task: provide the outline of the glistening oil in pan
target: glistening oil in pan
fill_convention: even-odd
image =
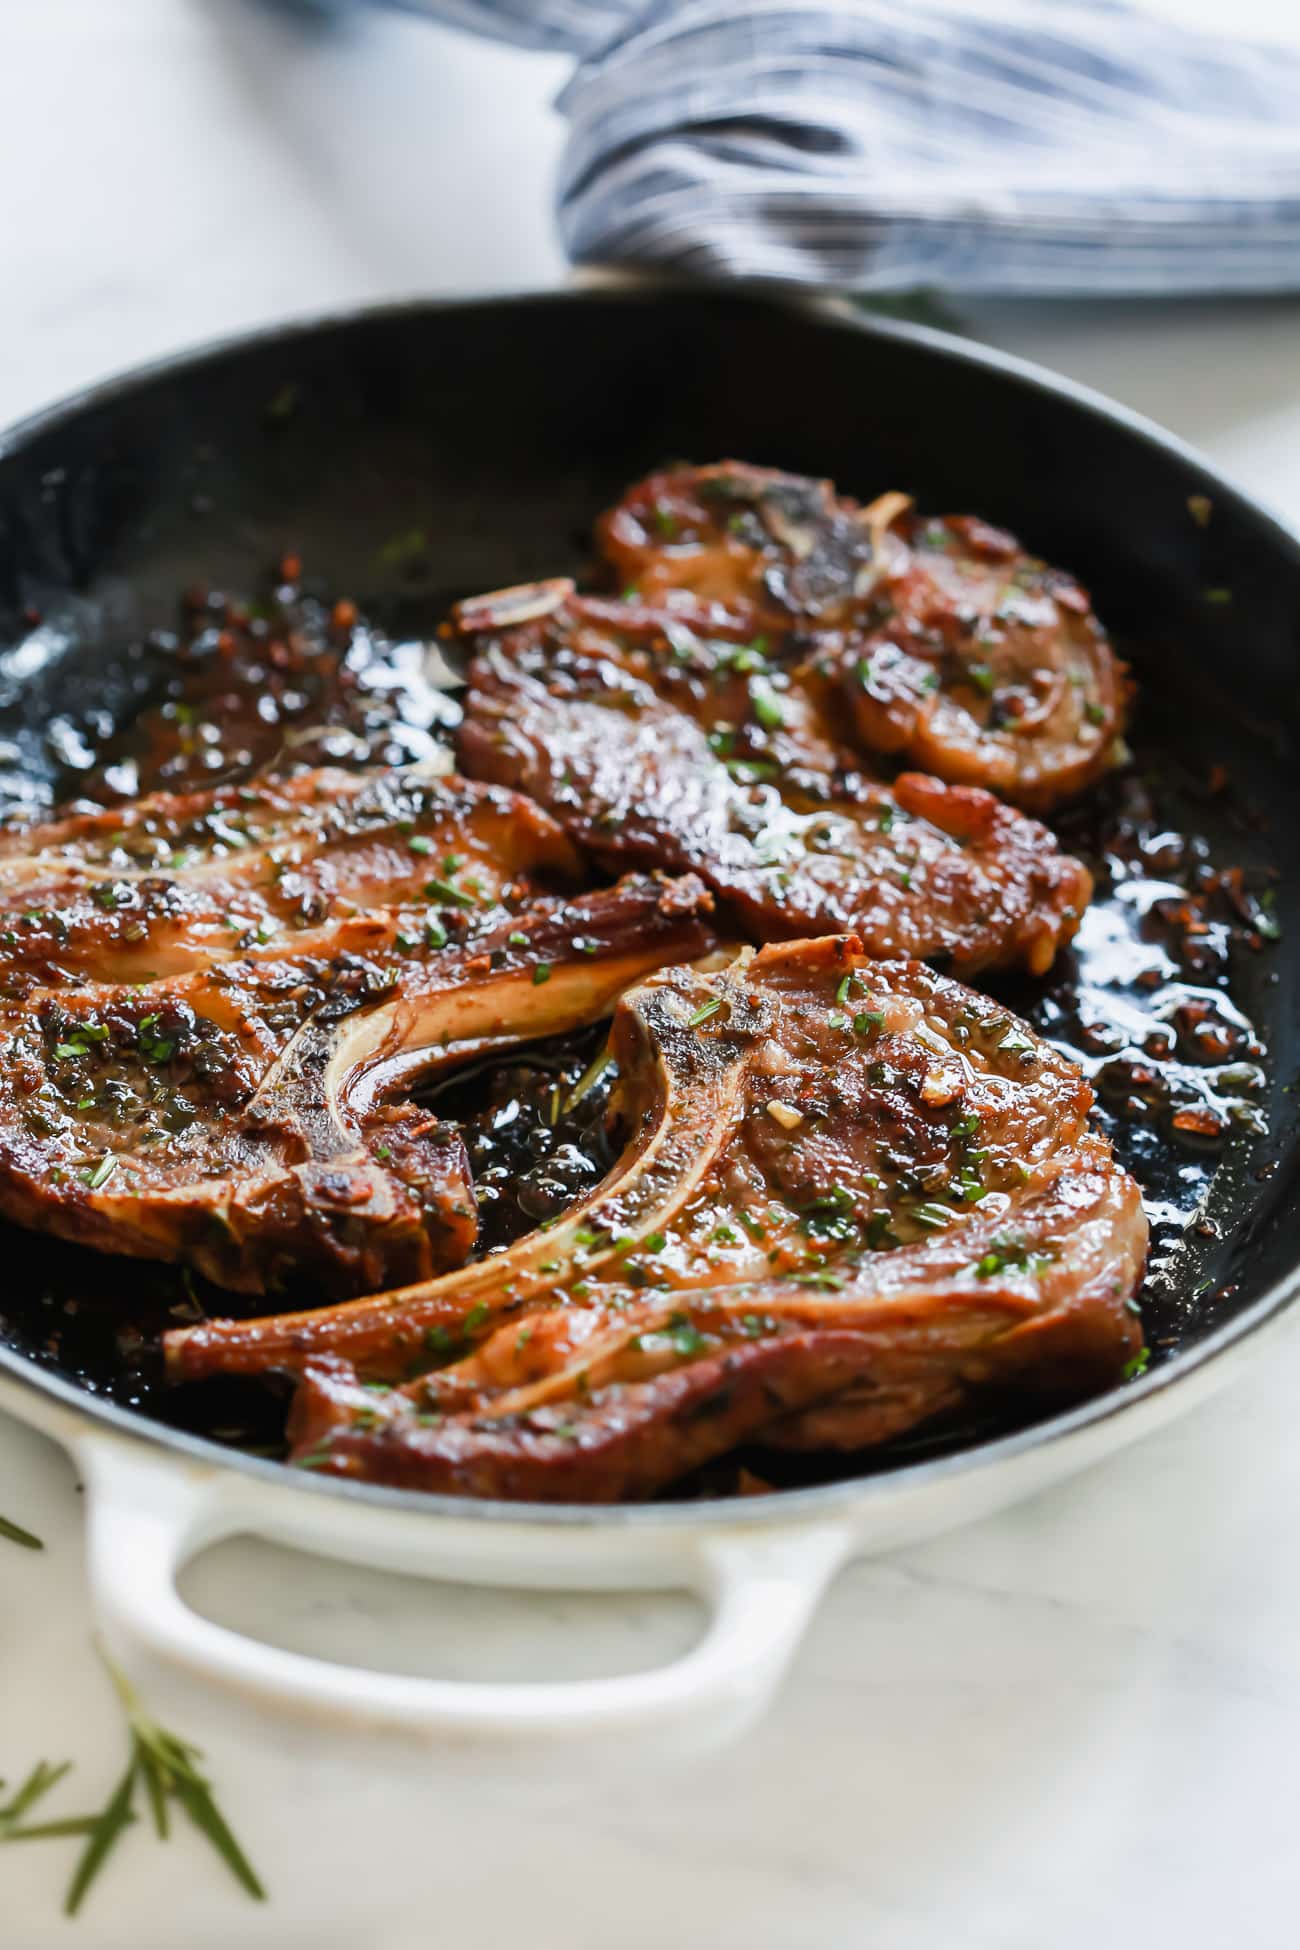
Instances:
[[[1063,843],[1093,868],[1097,890],[1075,943],[1045,980],[990,983],[1007,1004],[1079,1063],[1097,1090],[1097,1118],[1145,1192],[1153,1241],[1140,1302],[1150,1360],[1159,1362],[1205,1317],[1232,1311],[1233,1294],[1215,1273],[1240,1181],[1273,1170],[1267,1123],[1280,1086],[1255,1023],[1267,1020],[1273,944],[1279,933],[1267,834],[1258,830],[1245,793],[1214,766],[1182,766],[1164,749],[1140,749],[1133,761],[1054,823]],[[443,764],[458,715],[452,672],[430,640],[386,638],[346,603],[303,592],[299,564],[287,557],[265,599],[246,603],[206,590],[186,598],[180,633],[131,648],[107,694],[116,698],[49,724],[39,751],[18,741],[10,751],[9,803],[22,812],[70,798],[115,803],[152,788],[190,789],[308,764]],[[0,1308],[5,1339],[29,1355],[126,1404],[233,1444],[278,1453],[287,1391],[274,1384],[216,1381],[168,1391],[161,1385],[160,1337],[168,1327],[211,1314],[266,1312],[267,1300],[227,1295],[177,1269],[102,1256],[6,1227],[2,1241],[16,1270]],[[462,1122],[479,1198],[480,1252],[497,1251],[588,1192],[614,1159],[617,1135],[607,1121],[614,1072],[603,1063],[604,1026],[461,1073],[436,1089],[437,1110]],[[682,1493],[730,1491],[862,1471],[863,1458],[799,1459],[754,1450],[698,1476]],[[871,1456],[869,1468],[947,1448],[1009,1426],[994,1420],[930,1428]]]

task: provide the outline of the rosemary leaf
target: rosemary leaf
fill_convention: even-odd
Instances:
[[[238,1842],[216,1805],[209,1783],[196,1765],[202,1757],[199,1750],[158,1725],[145,1711],[137,1695],[121,1670],[101,1652],[130,1724],[134,1742],[132,1766],[144,1775],[157,1827],[161,1810],[155,1796],[173,1795],[251,1897],[264,1901],[266,1892]],[[163,1811],[159,1833],[166,1833],[166,1815]]]
[[[564,1113],[568,1114],[589,1094],[613,1063],[614,1059],[607,1047],[592,1061],[564,1100],[562,1107]]]
[[[236,1878],[255,1900],[265,1900],[266,1892],[216,1805],[207,1782],[196,1770],[174,1777],[173,1791],[194,1824],[206,1837]]]
[[[169,1825],[166,1803],[169,1780],[161,1771],[155,1755],[146,1747],[136,1742],[147,1797],[149,1801],[156,1834],[160,1840],[168,1839]]]
[[[88,1833],[89,1838],[77,1866],[65,1900],[65,1914],[72,1916],[77,1913],[94,1880],[121,1834],[135,1819],[132,1804],[138,1761],[134,1745],[132,1756],[122,1777],[101,1814],[94,1818]]]
[[[82,1836],[90,1834],[97,1826],[98,1816],[74,1816],[51,1821],[46,1823],[24,1826],[0,1833],[0,1843]]]
[[[39,1537],[4,1517],[0,1517],[0,1536],[27,1549],[40,1550],[44,1548],[43,1542]]]
[[[11,1839],[24,1814],[70,1770],[71,1762],[64,1762],[54,1768],[44,1761],[39,1761],[8,1803],[0,1807],[0,1840]]]

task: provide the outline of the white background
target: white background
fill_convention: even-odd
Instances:
[[[129,1836],[78,1924],[57,1917],[71,1856],[63,1844],[0,1851],[0,1944],[223,1950],[234,1943],[488,1950],[517,1939],[537,1950],[657,1950],[666,1943],[734,1950],[1091,1950],[1094,1945],[1290,1950],[1300,1887],[1294,1832],[1300,1785],[1300,1444],[1295,1435],[1300,1349],[1295,1344],[1193,1420],[1009,1516],[841,1577],[772,1719],[737,1750],[678,1775],[558,1797],[542,1786],[485,1800],[450,1765],[422,1766],[245,1723],[198,1695],[166,1705],[206,1745],[223,1801],[273,1887],[270,1908],[254,1911],[196,1843]],[[330,305],[422,291],[501,289],[560,278],[548,185],[561,131],[548,106],[567,64],[472,42],[413,19],[378,18],[337,34],[304,33],[233,0],[0,0],[0,424],[103,373],[234,327]],[[227,1547],[193,1572],[190,1593],[218,1616],[285,1644],[408,1670],[519,1675],[636,1667],[680,1645],[690,1621],[658,1601],[480,1598],[332,1568],[251,1545]],[[1249,486],[1300,519],[1300,302],[967,309],[969,329],[1109,390],[1199,442]],[[121,1724],[91,1650],[72,1468],[42,1439],[0,1420],[0,1508],[46,1537],[41,1557],[0,1549],[0,1771],[13,1779],[40,1756],[76,1759],[60,1808],[102,1800],[123,1760]],[[1246,30],[1300,36],[1292,0],[1236,2],[1230,16]],[[1163,0],[1163,8],[1224,26],[1221,0]]]

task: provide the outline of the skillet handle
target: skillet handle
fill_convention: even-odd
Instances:
[[[265,1532],[279,1541],[329,1549],[315,1522],[260,1517],[256,1499],[222,1470],[177,1468],[112,1439],[92,1436],[78,1445],[87,1483],[91,1598],[101,1630],[112,1651],[137,1669],[149,1658],[188,1678],[223,1686],[266,1711],[297,1711],[333,1731],[412,1735],[491,1755],[539,1750],[549,1762],[573,1751],[587,1763],[605,1755],[617,1764],[707,1749],[742,1731],[769,1703],[829,1582],[851,1552],[854,1534],[844,1521],[713,1534],[677,1529],[668,1556],[646,1576],[629,1570],[627,1585],[690,1588],[710,1610],[700,1642],[669,1665],[629,1675],[560,1682],[482,1683],[396,1675],[346,1666],[262,1644],[193,1612],[178,1592],[175,1577],[189,1557],[226,1535]],[[390,1568],[447,1576],[417,1519],[407,1548],[383,1546],[373,1559]],[[565,1578],[563,1561],[549,1584],[611,1588],[608,1575]],[[525,1582],[499,1569],[476,1582]],[[563,1534],[549,1536],[562,1561]]]

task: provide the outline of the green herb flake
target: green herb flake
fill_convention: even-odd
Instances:
[[[33,1533],[8,1519],[0,1516],[0,1537],[29,1550],[42,1550],[44,1546],[42,1540]]]
[[[472,907],[475,903],[473,897],[441,878],[434,878],[425,884],[423,892],[427,898],[464,907]]]
[[[758,676],[751,676],[748,685],[750,704],[755,718],[764,729],[774,730],[782,728],[785,723],[785,713],[780,700],[770,683]]]
[[[719,1012],[723,1006],[723,999],[715,997],[703,1003],[687,1018],[686,1027],[691,1028],[696,1028]]]

